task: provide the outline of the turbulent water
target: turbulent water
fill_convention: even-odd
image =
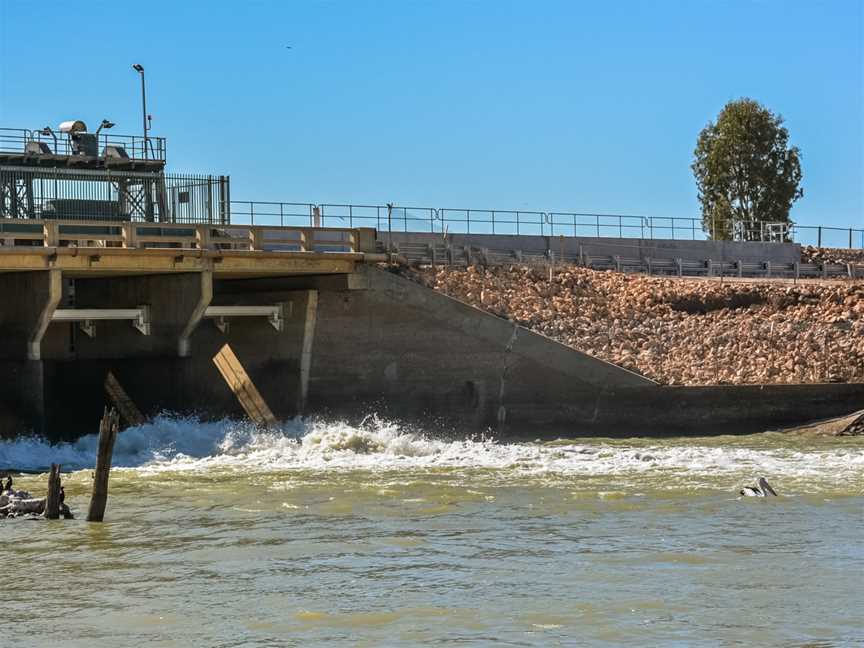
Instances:
[[[861,620],[864,607],[864,441],[853,438],[808,438],[778,435],[650,440],[567,439],[550,443],[499,443],[489,439],[438,440],[371,417],[364,425],[294,421],[279,432],[265,432],[231,421],[208,423],[167,416],[121,433],[116,446],[106,522],[0,520],[0,532],[7,548],[4,610],[0,646],[111,645],[218,646],[622,645],[843,646],[864,642]],[[52,462],[62,462],[68,503],[81,519],[85,516],[97,439],[90,437],[53,447],[33,438],[0,443],[0,466],[35,472]],[[765,474],[781,497],[739,498],[737,491]],[[17,475],[16,486],[44,493],[45,474]]]

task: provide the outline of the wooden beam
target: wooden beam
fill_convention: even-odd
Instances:
[[[119,416],[116,410],[106,408],[100,426],[96,464],[93,487],[87,518],[87,522],[103,522],[104,514],[107,503],[108,489],[108,483],[112,460],[113,450],[119,428]]]
[[[128,395],[112,372],[108,371],[104,384],[105,391],[122,417],[129,426],[136,426],[145,423],[145,418],[135,404]]]
[[[251,420],[261,426],[273,426],[277,424],[277,420],[253,383],[240,362],[229,345],[225,344],[213,360],[229,387],[233,392]]]
[[[52,463],[49,474],[47,495],[45,505],[44,517],[47,519],[59,519],[60,511],[60,494],[61,480],[60,473],[61,465]]]

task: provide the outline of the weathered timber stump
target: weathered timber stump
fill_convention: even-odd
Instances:
[[[108,490],[108,482],[114,445],[119,428],[119,416],[116,410],[106,408],[100,426],[96,464],[92,494],[87,518],[88,522],[103,522],[107,502]]]
[[[45,504],[44,517],[47,519],[59,519],[60,513],[60,490],[61,488],[60,465],[52,463],[51,466],[48,479],[48,489]]]

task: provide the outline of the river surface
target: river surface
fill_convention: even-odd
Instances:
[[[546,443],[500,444],[490,440],[429,440],[420,432],[371,419],[361,426],[292,422],[281,433],[261,433],[235,422],[206,423],[167,416],[121,433],[117,443],[105,524],[85,523],[96,437],[52,448],[35,439],[0,443],[0,465],[40,471],[49,461],[62,461],[68,503],[79,518],[73,521],[0,520],[5,551],[0,646],[669,646],[850,646],[864,643],[864,439],[806,438],[778,435],[650,440],[577,439]],[[780,494],[777,498],[739,498],[737,491],[764,474]],[[16,486],[44,495],[46,474],[16,476]]]

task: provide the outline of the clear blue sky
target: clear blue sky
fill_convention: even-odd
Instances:
[[[140,132],[139,80],[129,64],[140,61],[146,69],[154,135],[167,136],[172,169],[226,173],[232,176],[232,197],[239,199],[408,204],[424,206],[598,211],[663,216],[698,216],[696,191],[689,166],[697,133],[731,99],[749,95],[785,117],[793,143],[802,149],[805,193],[792,212],[797,222],[862,226],[864,222],[864,4],[863,0],[583,2],[568,1],[380,2],[65,2],[0,0],[0,126],[38,127],[77,117],[95,125],[105,116],[118,123],[115,132]]]

